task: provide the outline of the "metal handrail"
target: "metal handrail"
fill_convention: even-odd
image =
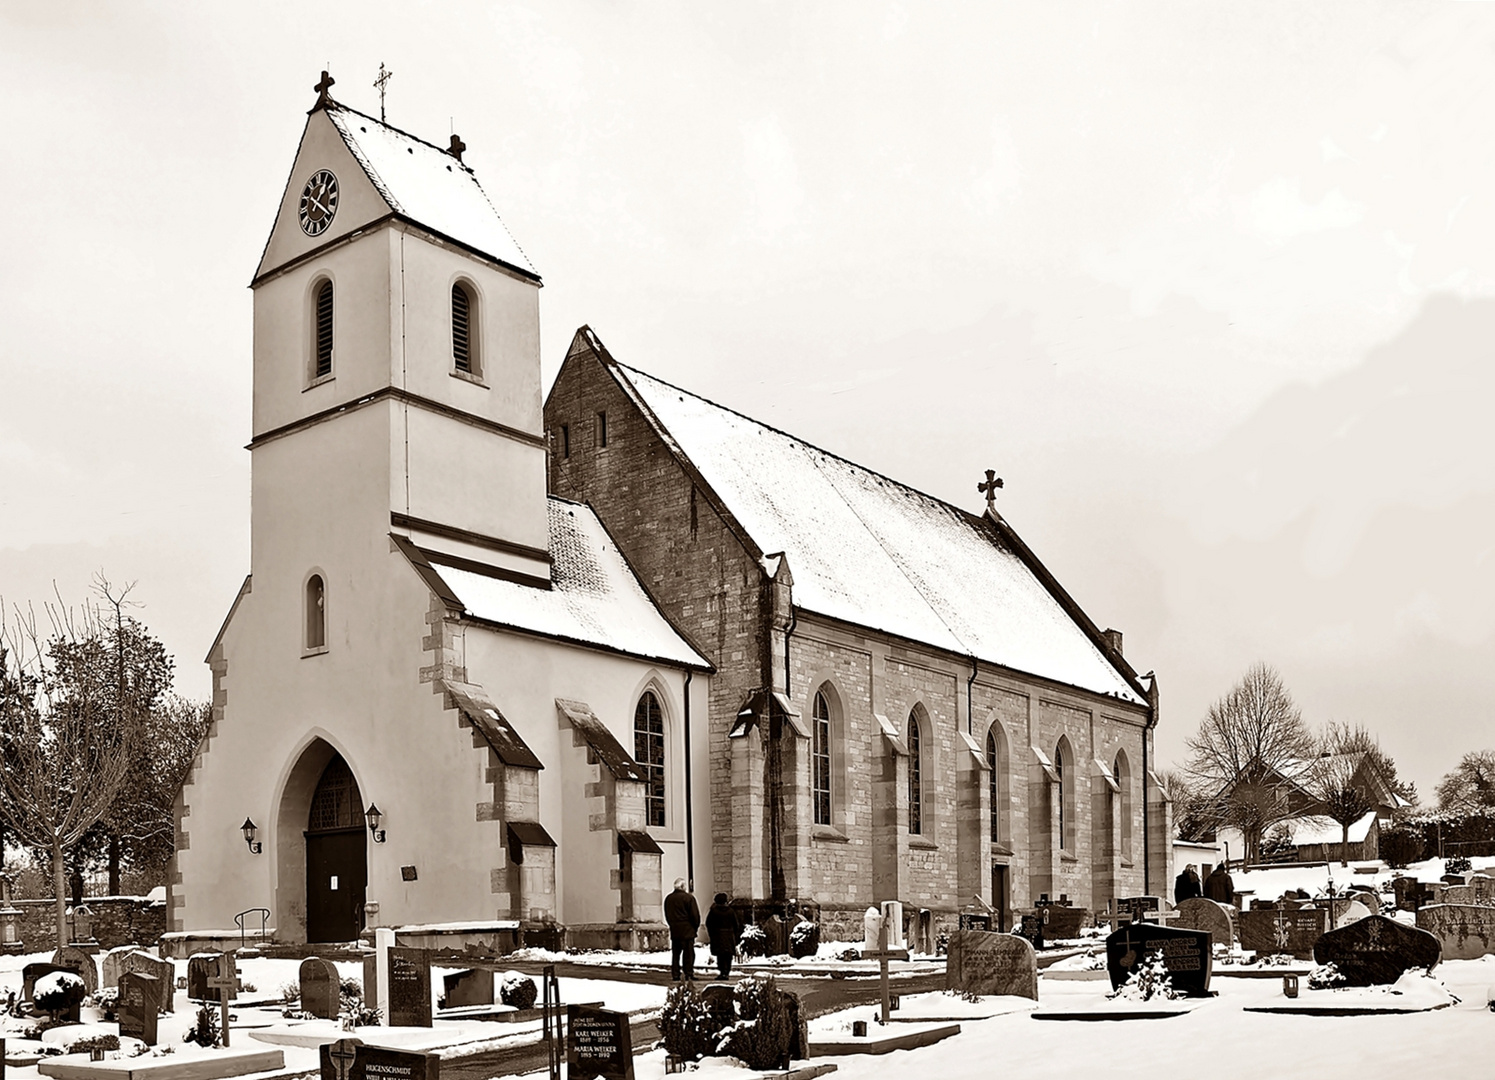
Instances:
[[[234,916],[234,920],[240,931],[242,948],[246,944],[247,931],[245,925],[245,917],[254,914],[259,914],[261,919],[261,926],[259,932],[259,936],[262,941],[266,934],[267,919],[271,913],[268,908],[259,907],[244,910]]]

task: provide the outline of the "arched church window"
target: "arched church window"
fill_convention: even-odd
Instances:
[[[326,601],[324,581],[320,574],[312,574],[307,580],[305,588],[305,648],[309,650],[322,649],[326,647],[325,612]]]
[[[1118,788],[1116,803],[1119,819],[1120,853],[1123,859],[1128,860],[1132,859],[1132,808],[1131,785],[1129,764],[1124,751],[1118,751],[1114,765],[1114,775]]]
[[[1060,843],[1064,850],[1072,851],[1074,847],[1075,817],[1074,793],[1075,781],[1072,756],[1067,740],[1061,738],[1055,750],[1055,767],[1059,780],[1057,787],[1058,819]]]
[[[910,713],[908,721],[908,733],[907,746],[909,753],[908,776],[908,831],[910,835],[923,835],[922,780],[923,767],[922,754],[922,733],[918,715],[916,711]]]
[[[334,344],[334,289],[331,280],[322,281],[316,292],[315,309],[315,377],[320,378],[331,374]]]
[[[634,722],[635,748],[635,759],[643,768],[646,778],[645,803],[647,825],[651,827],[664,827],[666,823],[665,804],[665,745],[663,716],[658,699],[652,691],[646,691],[641,697],[636,707]]]
[[[832,825],[831,762],[831,723],[829,706],[824,692],[816,692],[813,703],[812,792],[815,825]]]
[[[986,757],[988,768],[988,780],[990,807],[989,824],[989,838],[994,844],[1002,840],[1001,815],[1004,794],[1004,779],[1005,765],[1001,758],[1000,748],[994,728],[988,731],[986,742]]]
[[[474,296],[466,284],[460,282],[453,284],[451,293],[452,315],[452,354],[456,370],[465,373],[476,374],[478,370],[476,340],[473,323]]]
[[[339,754],[335,754],[324,771],[312,798],[308,822],[308,831],[315,832],[364,828],[364,820],[357,783],[345,759]]]

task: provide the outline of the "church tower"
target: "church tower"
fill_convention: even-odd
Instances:
[[[543,587],[550,578],[539,356],[538,275],[509,233],[461,156],[465,147],[455,135],[445,150],[333,101],[325,72],[254,280],[252,565],[257,592],[280,567],[311,568],[350,579],[372,551],[334,551],[339,544],[387,544],[387,534],[405,535],[420,547]]]

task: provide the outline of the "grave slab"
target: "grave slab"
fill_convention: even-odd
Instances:
[[[1437,937],[1427,931],[1407,926],[1384,916],[1370,916],[1347,926],[1328,931],[1315,943],[1313,955],[1318,964],[1335,963],[1347,986],[1354,987],[1393,983],[1411,968],[1434,969],[1441,957],[1441,946]]]
[[[908,1050],[930,1045],[960,1033],[960,1023],[900,1023],[896,1028],[891,1024],[885,1027],[870,1023],[867,1037],[858,1037],[846,1034],[817,1037],[812,1035],[809,1041],[809,1057],[817,1057],[859,1054],[880,1055],[899,1050]]]
[[[1036,1020],[1073,1021],[1115,1021],[1168,1019],[1189,1013],[1200,1003],[1196,1000],[1173,1000],[1152,1002],[1107,1003],[1090,1008],[1039,1010],[1030,1015]]]
[[[1036,953],[1029,941],[1017,935],[971,930],[955,930],[949,938],[946,966],[946,988],[978,995],[1009,995],[1038,999]]]
[[[1419,929],[1427,931],[1437,938],[1441,947],[1443,959],[1476,959],[1495,952],[1495,908],[1481,905],[1443,904],[1425,906],[1416,912],[1416,921]]]
[[[223,1048],[193,1050],[180,1045],[173,1054],[165,1057],[141,1057],[92,1062],[88,1054],[67,1055],[43,1060],[37,1066],[39,1074],[61,1080],[215,1080],[284,1069],[284,1054],[281,1050],[260,1048]]]

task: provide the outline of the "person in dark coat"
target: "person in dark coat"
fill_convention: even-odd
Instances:
[[[1229,905],[1233,904],[1234,898],[1233,880],[1223,863],[1216,865],[1204,883],[1203,890],[1205,896],[1210,899],[1222,904]]]
[[[664,918],[671,935],[671,968],[673,981],[680,981],[683,960],[684,976],[687,981],[694,981],[694,963],[695,937],[700,925],[700,914],[695,898],[687,889],[685,879],[676,879],[673,891],[665,899],[663,905]]]
[[[1175,905],[1187,899],[1200,897],[1202,893],[1201,881],[1196,868],[1193,864],[1189,864],[1176,878],[1174,890]]]
[[[732,961],[741,933],[741,928],[736,914],[729,905],[727,893],[717,893],[705,919],[711,950],[716,959],[720,980],[729,979]]]

